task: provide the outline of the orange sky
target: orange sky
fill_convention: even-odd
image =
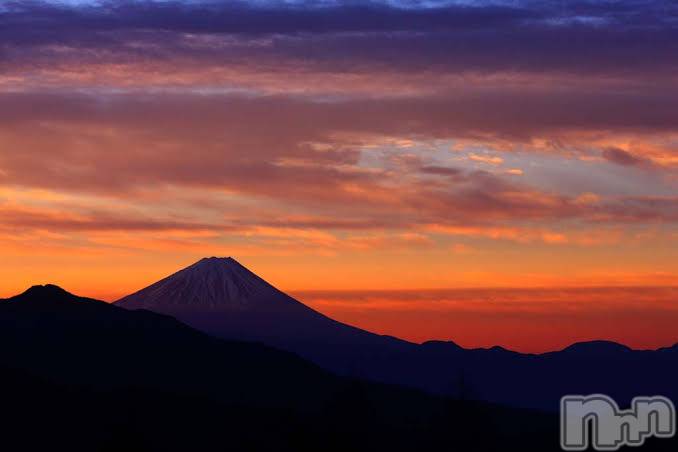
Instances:
[[[537,353],[562,349],[575,342],[604,338],[642,349],[654,349],[676,343],[675,325],[678,320],[678,287],[608,287],[604,288],[491,289],[460,289],[405,291],[347,291],[297,292],[296,296],[310,305],[336,319],[383,334],[394,335],[417,342],[433,339],[453,341],[465,347],[489,347],[499,344],[514,350]]]
[[[0,297],[15,294],[36,283],[57,283],[77,293],[113,301],[206,256],[233,256],[281,289],[291,291],[395,291],[364,310],[352,307],[353,297],[308,298],[309,302],[345,321],[418,340],[446,336],[467,345],[501,344],[534,351],[586,338],[617,339],[643,347],[678,342],[670,332],[672,286],[678,284],[678,85],[674,29],[665,5],[630,16],[601,4],[588,11],[531,2],[515,2],[510,9],[474,2],[474,7],[444,2],[419,10],[420,5],[376,2],[371,5],[377,26],[355,18],[356,10],[341,4],[299,8],[273,1],[250,7],[245,3],[222,2],[203,9],[199,2],[169,1],[98,5],[85,0],[66,3],[15,2],[0,7],[3,23],[0,83]],[[520,303],[478,310],[476,301],[453,301],[439,317],[412,290],[482,288],[471,298],[484,299],[503,288],[639,287],[605,299],[613,314],[597,309],[598,297],[581,292],[546,306],[549,295],[513,290]],[[576,46],[562,46],[569,42],[587,42],[585,54]],[[520,317],[534,308],[549,315]],[[578,315],[572,317],[568,303],[576,302]],[[210,20],[238,16],[238,23]]]

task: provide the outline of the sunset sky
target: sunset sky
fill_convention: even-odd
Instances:
[[[280,288],[340,320],[414,340],[451,339],[468,346],[502,345],[532,352],[558,348],[576,340],[613,339],[644,348],[678,343],[678,188],[678,4],[661,0],[609,1],[447,1],[443,0],[305,1],[131,1],[4,1],[0,3],[0,298],[18,293],[33,284],[52,282],[80,295],[116,300],[205,256],[231,256]]]

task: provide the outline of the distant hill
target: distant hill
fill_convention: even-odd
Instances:
[[[144,310],[130,311],[94,300],[77,297],[55,286],[34,286],[21,295],[0,302],[0,399],[2,403],[0,435],[5,450],[30,451],[281,451],[314,451],[509,450],[511,444],[519,444],[521,450],[557,450],[557,419],[553,416],[428,395],[417,391],[334,376],[292,354],[257,344],[220,340],[191,329],[172,318]]]
[[[115,305],[129,309],[145,309],[170,315],[195,328],[214,336],[229,339],[256,341],[298,354],[331,371],[343,375],[423,389],[433,393],[527,408],[555,411],[562,395],[601,393],[610,395],[623,405],[637,395],[660,394],[678,400],[678,346],[654,351],[636,351],[622,345],[603,341],[575,344],[562,351],[537,355],[515,353],[499,347],[488,349],[464,349],[451,342],[432,341],[422,344],[415,344],[392,337],[377,335],[333,320],[313,310],[275,288],[231,258],[213,258],[204,259],[152,285],[118,301]]]

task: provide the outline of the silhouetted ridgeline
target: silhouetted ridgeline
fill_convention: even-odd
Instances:
[[[539,355],[521,354],[499,348],[467,350],[451,342],[433,341],[419,345],[392,337],[378,335],[338,322],[315,311],[272,286],[233,259],[212,257],[204,259],[115,303],[127,309],[145,309],[170,315],[195,328],[220,338],[255,341],[295,353],[337,374],[423,389],[432,393],[485,401],[512,406],[556,412],[562,395],[604,393],[626,406],[634,396],[660,394],[678,400],[678,346],[654,351],[635,351],[621,345],[602,341],[576,344],[562,351]]]
[[[459,395],[455,398],[445,398],[410,389],[335,376],[290,353],[256,344],[221,340],[189,328],[170,317],[142,310],[130,311],[95,300],[76,297],[55,286],[35,286],[23,294],[0,303],[0,399],[2,403],[0,437],[5,451],[198,451],[442,451],[540,451],[558,450],[557,416],[472,401],[474,380],[463,372],[452,384]],[[642,450],[675,450],[676,441],[652,440]],[[593,352],[592,359],[600,352],[596,349],[571,350],[566,353]],[[496,380],[506,377],[495,372]]]
[[[19,296],[0,302],[0,386],[3,413],[0,434],[5,450],[38,451],[56,450],[83,451],[234,451],[267,450],[275,451],[420,450],[507,450],[508,445],[528,442],[521,450],[556,450],[557,440],[555,417],[432,396],[412,390],[336,377],[293,355],[260,345],[218,340],[185,326],[169,317],[145,311],[129,311],[97,301],[75,297],[55,286],[36,286]]]

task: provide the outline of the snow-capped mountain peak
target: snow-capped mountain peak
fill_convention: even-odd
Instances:
[[[126,308],[140,308],[151,309],[161,307],[242,310],[259,309],[281,297],[282,293],[230,257],[222,258],[211,257],[205,258],[154,284],[121,300],[116,304]]]

